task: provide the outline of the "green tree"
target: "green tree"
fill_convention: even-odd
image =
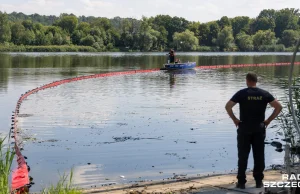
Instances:
[[[250,18],[245,16],[241,16],[233,18],[231,22],[232,26],[233,33],[234,37],[241,32],[249,33],[249,30]]]
[[[26,45],[34,45],[35,41],[35,35],[33,31],[27,29],[26,31],[25,29],[25,31],[21,37],[21,44]]]
[[[11,39],[11,30],[9,24],[8,17],[6,13],[2,13],[0,10],[0,43],[9,42]]]
[[[51,43],[47,41],[46,36],[43,32],[39,31],[36,31],[35,36],[35,44],[38,45],[48,45]]]
[[[253,44],[255,49],[258,50],[259,50],[259,47],[265,45],[271,45],[276,43],[276,40],[275,33],[270,30],[263,31],[261,30],[259,31],[254,35],[253,36]]]
[[[210,31],[208,40],[210,44],[211,45],[207,45],[207,46],[211,46],[215,45],[215,44],[213,40],[217,39],[218,35],[220,31],[220,28],[217,22],[210,22],[208,23],[209,25]]]
[[[45,29],[43,25],[40,23],[35,23],[33,26],[33,30],[35,33],[39,31],[40,32],[41,32],[45,33]]]
[[[93,20],[91,24],[92,28],[93,27],[103,28],[105,30],[109,30],[111,28],[111,24],[109,19],[105,18],[97,18]]]
[[[52,44],[55,45],[62,45],[64,41],[62,35],[59,33],[55,33],[55,34],[52,40]]]
[[[252,32],[254,35],[257,31],[262,30],[269,30],[274,31],[275,25],[275,20],[271,18],[261,17],[262,18],[257,18],[252,24],[252,30],[253,28]]]
[[[200,24],[198,29],[199,33],[199,44],[202,45],[206,45],[208,46],[212,44],[211,42],[212,40],[210,38],[210,26],[208,24],[202,23],[204,24]]]
[[[22,25],[26,28],[25,29],[29,30],[33,30],[34,26],[31,20],[24,20],[26,21],[22,21]]]
[[[294,30],[285,30],[284,32],[283,30],[281,41],[282,45],[283,44],[287,47],[291,47],[295,45],[300,36],[299,32]]]
[[[71,37],[72,43],[76,45],[79,45],[81,40],[84,36],[84,32],[80,30],[76,30],[72,33]]]
[[[110,34],[111,38],[111,42],[113,45],[118,47],[121,46],[121,40],[120,42],[121,37],[120,32],[113,28],[111,29],[109,29],[108,32]]]
[[[46,29],[45,34],[49,34],[47,33],[51,32],[53,36],[57,33],[60,34],[64,33],[63,32],[61,28],[57,26],[48,26]]]
[[[245,32],[240,32],[240,33],[236,35],[236,43],[240,51],[253,51],[254,47],[252,38],[249,34],[248,36]]]
[[[90,24],[86,22],[82,22],[78,24],[80,25],[77,26],[77,30],[84,32],[86,34],[88,34],[90,32],[91,28]]]
[[[234,39],[233,35],[232,28],[228,26],[224,27],[218,34],[218,38],[213,41],[219,46],[221,50],[227,50],[233,47],[234,43]]]
[[[76,16],[63,16],[59,21],[58,20],[56,25],[60,27],[64,30],[69,34],[71,34],[76,28],[78,24],[78,20]]]
[[[80,44],[86,46],[93,46],[93,45],[95,42],[95,40],[93,36],[89,35],[81,39]]]
[[[176,49],[180,50],[187,51],[192,51],[196,50],[198,45],[199,41],[195,36],[195,34],[189,30],[185,30],[185,31],[180,33],[176,32],[174,33],[173,38],[174,42],[174,46],[179,47]]]
[[[259,18],[266,18],[275,20],[276,18],[276,11],[273,9],[265,9],[261,11],[258,17]]]
[[[25,27],[20,23],[14,23],[11,27],[11,39],[14,44],[18,45],[22,44],[22,38],[25,32]]]
[[[48,32],[45,36],[45,45],[51,45],[53,41],[54,36],[53,36],[52,32]]]
[[[218,20],[219,27],[222,29],[227,26],[231,26],[231,23],[228,17],[227,16],[223,16],[220,20]]]
[[[275,27],[275,31],[276,37],[281,37],[284,30],[290,30],[288,29],[295,30],[299,29],[298,23],[299,19],[299,17],[298,10],[285,8],[287,9],[278,10],[280,11],[276,12],[276,18],[275,22],[276,26]]]
[[[103,41],[101,41],[93,43],[92,47],[93,47],[99,51],[105,51],[105,49],[106,49],[104,44]],[[109,49],[110,49],[114,46],[109,45],[108,48]]]
[[[185,31],[188,27],[189,23],[186,19],[179,17],[172,17],[168,15],[158,15],[153,18],[150,18],[150,22],[157,26],[162,26],[167,30],[168,34],[167,39],[168,39],[168,43],[171,43],[173,38],[173,34],[176,32],[181,32]]]
[[[149,20],[147,18],[143,17],[141,24],[139,34],[140,32],[139,39],[139,46],[140,50],[145,51],[149,51],[153,49],[158,49],[157,47],[158,43],[158,39],[161,33],[153,29],[152,28],[149,24]]]
[[[197,38],[199,35],[199,30],[200,22],[192,22],[188,24],[188,29],[194,33]]]
[[[158,37],[158,50],[162,51],[165,50],[165,49],[167,45],[167,39],[168,33],[166,29],[164,28],[166,27],[160,26],[158,30],[158,32],[160,32],[159,36]]]

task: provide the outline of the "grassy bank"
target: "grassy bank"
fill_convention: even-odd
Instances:
[[[63,45],[57,46],[53,45],[49,46],[34,46],[14,45],[0,45],[0,52],[103,52],[105,51],[95,49],[95,48],[88,46]],[[227,52],[292,52],[294,51],[294,47],[286,48],[282,45],[264,45],[259,48],[259,50],[245,51],[238,51],[237,49],[227,50]],[[196,51],[182,51],[185,52],[222,52],[219,47],[199,46]],[[115,48],[108,51],[113,52],[142,52],[138,50],[133,50],[122,48]],[[166,50],[162,52],[167,52],[170,50]],[[152,51],[155,52],[161,52],[159,51]]]
[[[14,156],[14,155],[13,151],[12,153],[10,147],[5,147],[4,142],[5,139],[0,139],[0,194],[5,194],[9,193],[9,188],[10,190],[9,183],[9,176],[11,171],[11,167]]]
[[[64,174],[60,179],[56,185],[52,185],[48,188],[44,189],[42,192],[42,194],[77,194],[81,194],[82,192],[82,191],[78,189],[73,187],[72,181],[73,177],[73,170],[71,170],[71,172],[69,176],[68,176]]]
[[[0,194],[6,194],[10,193],[9,175],[11,174],[11,168],[12,164],[15,154],[12,152],[10,147],[6,147],[4,144],[4,139],[0,139]],[[80,194],[83,192],[82,191],[78,189],[73,187],[72,181],[73,177],[73,171],[71,171],[70,175],[63,175],[58,182],[58,183],[47,188],[42,191],[42,194]]]
[[[87,46],[71,46],[67,45],[57,46],[26,46],[20,45],[22,46],[0,46],[0,52],[97,52],[97,50],[95,48]]]

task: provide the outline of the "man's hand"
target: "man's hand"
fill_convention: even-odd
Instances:
[[[270,122],[276,118],[279,114],[282,109],[282,105],[276,100],[275,100],[271,102],[270,101],[270,105],[274,108],[274,110],[270,117],[266,120],[264,122],[266,126],[266,129],[267,127],[270,123]]]
[[[265,127],[266,128],[267,128],[271,121],[269,121],[268,119],[264,121]]]
[[[237,119],[233,120],[233,121],[236,126],[237,128],[238,126],[241,121],[238,119]]]
[[[238,125],[241,121],[235,117],[234,113],[233,113],[232,109],[236,104],[236,103],[232,101],[228,101],[225,107],[226,110],[229,115],[233,121],[237,128]]]

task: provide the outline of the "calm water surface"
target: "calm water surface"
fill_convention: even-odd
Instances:
[[[37,93],[29,97],[23,104],[20,111],[21,116],[19,120],[24,149],[23,154],[28,157],[28,163],[31,167],[30,175],[34,178],[33,192],[59,180],[59,175],[74,169],[74,182],[81,187],[88,188],[113,183],[126,183],[145,180],[160,180],[179,175],[195,176],[216,173],[224,173],[235,171],[237,164],[236,139],[236,129],[224,110],[225,104],[235,92],[245,86],[244,75],[249,71],[256,71],[260,78],[259,86],[269,91],[279,99],[285,100],[284,90],[281,86],[288,73],[288,67],[251,67],[243,68],[189,71],[176,75],[164,72],[160,72],[94,79],[71,83]],[[165,53],[109,53],[101,54],[79,53],[9,53],[0,55],[0,136],[6,136],[9,130],[11,113],[19,96],[28,90],[52,81],[77,76],[104,72],[156,68],[160,67],[166,60]],[[196,61],[198,65],[281,62],[289,62],[292,53],[177,53],[182,61]],[[274,152],[274,147],[266,146],[266,165],[283,163],[283,153]],[[267,131],[267,140],[283,138],[276,133],[279,129],[275,120]],[[252,155],[248,166],[252,169]],[[238,105],[234,110],[238,116]],[[300,70],[296,66],[296,75]],[[268,107],[267,114],[272,112]]]

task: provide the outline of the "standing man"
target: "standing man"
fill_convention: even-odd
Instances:
[[[246,177],[246,172],[249,154],[252,146],[254,162],[253,176],[256,182],[256,188],[261,188],[263,185],[262,179],[263,181],[264,176],[263,172],[265,168],[264,151],[264,142],[266,134],[266,129],[270,122],[277,117],[280,112],[282,108],[281,104],[268,92],[256,87],[257,79],[257,75],[254,73],[247,73],[246,80],[247,88],[241,90],[236,93],[227,103],[225,108],[231,118],[238,129],[237,131],[238,163],[238,173],[237,177],[238,181],[236,187],[241,189],[245,189]],[[266,108],[268,103],[275,109],[269,118],[265,120],[265,114]],[[236,118],[232,110],[232,109],[238,102],[240,106],[240,119]]]
[[[171,49],[169,53],[169,61],[170,63],[174,63],[175,61],[175,53],[173,49]]]

